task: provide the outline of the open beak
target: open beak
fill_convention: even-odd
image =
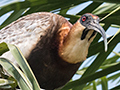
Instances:
[[[107,40],[106,35],[104,29],[100,26],[99,21],[95,20],[93,22],[89,24],[87,28],[90,29],[94,30],[101,34],[104,40],[105,52],[107,51]]]

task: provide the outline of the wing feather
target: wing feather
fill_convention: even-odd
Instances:
[[[40,13],[35,13],[22,17],[21,18],[17,20],[0,30],[0,43],[3,42],[4,42],[16,45],[18,47],[19,47],[23,54],[26,58],[28,57],[30,53],[36,45],[41,38],[40,37],[44,36],[54,23],[54,27],[58,26],[58,20],[60,25],[61,24],[63,23],[61,22],[60,21],[62,17],[63,21],[67,21],[66,19],[59,15],[51,13],[45,12],[38,12]],[[7,52],[1,56],[7,58],[11,60],[15,63],[16,63],[13,57],[10,52]]]

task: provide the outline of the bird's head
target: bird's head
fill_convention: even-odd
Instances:
[[[97,32],[101,34],[104,40],[105,50],[106,52],[107,50],[107,40],[106,35],[104,29],[100,26],[99,21],[100,21],[99,17],[94,15],[90,13],[85,13],[87,14],[82,15],[80,19],[71,27],[69,32],[64,41],[63,45],[60,46],[62,46],[59,51],[59,55],[66,61],[70,63],[76,63],[84,61],[86,59],[88,51],[88,49],[91,43],[95,37],[97,33]],[[66,26],[67,28],[67,25]]]
[[[90,13],[89,13],[82,15],[82,16],[79,20],[79,21],[85,28],[83,31],[83,33],[81,39],[84,39],[88,31],[89,33],[90,30],[94,30],[94,33],[91,35],[89,39],[93,36],[95,36],[93,35],[97,32],[101,34],[104,40],[105,50],[106,52],[107,50],[107,40],[106,35],[104,29],[100,26],[99,21],[100,21],[99,17],[92,14]]]

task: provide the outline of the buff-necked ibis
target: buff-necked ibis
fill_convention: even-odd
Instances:
[[[107,41],[105,32],[103,28],[99,25],[99,21],[100,21],[99,17],[89,13],[82,15],[80,19],[74,24],[73,25],[63,17],[59,15],[51,13],[45,12],[38,12],[40,13],[35,13],[22,17],[0,30],[0,42],[4,42],[14,44],[18,47],[19,47],[25,57],[28,61],[39,83],[41,88],[48,90],[53,90],[62,86],[66,84],[72,77],[76,72],[81,64],[86,58],[88,53],[88,49],[91,43],[95,37],[97,33],[97,32],[101,34],[104,40],[105,46],[105,52],[107,49]],[[13,61],[12,62],[16,63],[10,52],[6,52],[6,53],[1,56],[3,57],[8,58]]]

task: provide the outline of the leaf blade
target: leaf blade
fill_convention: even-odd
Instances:
[[[31,86],[30,82],[28,82],[27,78],[18,67],[17,67],[8,60],[4,58],[0,58],[0,63],[6,71],[18,81],[18,84],[22,90],[33,90]]]
[[[32,83],[33,87],[34,90],[40,90],[39,84],[38,83],[29,65],[27,62],[27,61],[23,55],[22,54],[20,50],[19,51],[19,47],[18,49],[15,45],[9,44],[8,45],[8,46],[12,54],[16,60],[23,71],[30,81]]]

